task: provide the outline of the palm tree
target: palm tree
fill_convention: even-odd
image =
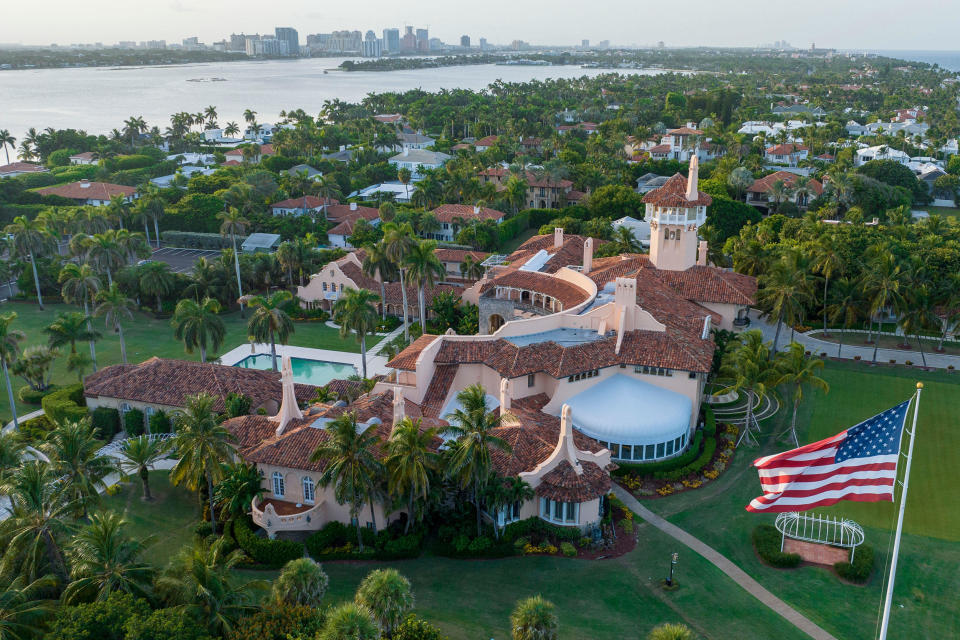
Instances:
[[[125,230],[124,223],[129,214],[129,204],[124,195],[119,194],[110,197],[110,200],[106,207],[107,215],[117,222],[120,230]]]
[[[805,349],[800,343],[792,342],[786,351],[777,354],[774,365],[772,385],[777,386],[784,385],[792,389],[793,410],[789,432],[796,446],[800,447],[796,431],[796,423],[799,406],[803,399],[803,393],[804,387],[812,386],[821,390],[825,393],[829,392],[829,384],[818,376],[817,372],[825,366],[822,360],[806,356]]]
[[[504,184],[503,197],[505,202],[510,205],[515,215],[519,210],[525,204],[526,200],[528,186],[526,181],[512,174]]]
[[[417,242],[414,236],[412,228],[409,223],[400,224],[394,223],[383,224],[383,242],[388,255],[398,267],[402,297],[402,315],[404,331],[404,342],[410,343],[409,333],[407,291],[405,284],[405,278],[407,259],[413,250]]]
[[[823,307],[823,334],[827,336],[827,304],[829,283],[832,276],[841,273],[844,267],[844,262],[834,234],[820,236],[818,243],[814,249],[812,266],[814,271],[820,273],[824,278]]]
[[[329,582],[329,578],[320,565],[312,559],[307,557],[291,560],[285,564],[272,586],[272,598],[274,602],[311,607],[319,607],[326,592]]]
[[[18,576],[0,586],[0,638],[7,640],[27,640],[37,637],[38,629],[42,628],[43,621],[55,611],[54,601],[42,599],[42,595],[51,591],[55,586],[55,580],[48,576],[30,582],[22,576]]]
[[[0,430],[0,486],[1,488],[20,463],[23,452],[25,451],[26,445],[15,430],[10,430],[6,431]]]
[[[378,640],[382,637],[380,629],[369,609],[364,606],[349,602],[346,602],[327,611],[323,631],[317,636],[317,640]]]
[[[148,435],[142,435],[135,438],[128,438],[121,443],[118,453],[118,467],[124,474],[131,475],[135,474],[139,476],[142,485],[143,493],[142,499],[147,502],[153,501],[149,485],[149,473],[157,462],[166,458],[171,449],[172,442],[167,439],[152,438]]]
[[[2,147],[4,151],[6,159],[6,164],[10,164],[8,147],[12,149],[15,148],[16,138],[10,134],[9,130],[5,129],[0,129],[0,147]]]
[[[8,396],[9,406],[12,412],[14,431],[19,429],[18,419],[9,371],[9,367],[18,358],[20,351],[20,343],[26,339],[25,333],[10,326],[18,316],[15,312],[0,315],[0,364],[3,370]]]
[[[79,515],[85,516],[90,504],[99,501],[100,493],[106,490],[107,485],[105,480],[115,467],[111,457],[98,453],[103,443],[96,438],[96,432],[88,419],[76,421],[66,421],[48,433],[46,440],[37,448],[49,458],[51,467],[58,475],[58,489],[65,501],[72,504]]]
[[[926,367],[925,353],[920,335],[921,331],[935,328],[941,320],[935,310],[934,301],[927,284],[912,287],[903,298],[903,306],[900,313],[900,326],[905,336],[913,334],[918,344],[924,367]]]
[[[408,202],[410,200],[409,189],[409,184],[412,178],[412,173],[409,168],[401,167],[398,171],[398,180],[404,185],[405,189],[405,198]]]
[[[385,446],[386,454],[384,460],[390,495],[405,496],[407,500],[408,516],[404,532],[409,532],[411,523],[416,517],[415,504],[417,500],[425,500],[429,494],[431,473],[437,469],[437,455],[433,450],[433,441],[437,436],[436,429],[422,429],[420,418],[415,422],[408,417],[396,424]]]
[[[553,603],[538,595],[518,601],[518,602],[510,617],[511,631],[512,640],[556,640],[558,636],[558,622]]]
[[[359,431],[355,412],[345,412],[327,424],[326,432],[330,435],[311,454],[311,461],[323,463],[324,468],[319,484],[325,488],[333,484],[335,497],[339,504],[349,503],[351,520],[355,523],[359,550],[364,550],[359,521],[359,513],[364,501],[369,501],[372,525],[376,532],[375,505],[375,488],[382,473],[382,466],[373,451],[379,440],[375,425],[371,424]]]
[[[80,599],[86,600],[92,597],[98,601],[103,601],[113,592],[129,593],[137,597],[149,597],[154,570],[149,564],[141,561],[140,557],[152,540],[148,538],[142,542],[130,538],[125,531],[128,522],[118,513],[109,511],[90,515],[90,523],[85,525],[74,535],[67,552],[71,567],[71,581],[64,591],[63,600],[68,604]]]
[[[210,516],[213,532],[217,531],[216,515],[213,500],[215,483],[219,481],[223,474],[223,463],[232,459],[234,455],[234,449],[230,443],[233,438],[229,431],[218,422],[213,407],[216,399],[210,394],[204,392],[193,396],[186,397],[184,409],[176,413],[175,418],[177,429],[174,444],[179,460],[170,472],[170,479],[175,486],[184,482],[189,490],[197,490],[205,480],[207,488],[207,495],[210,500]]]
[[[101,286],[100,280],[88,264],[78,265],[69,261],[62,267],[57,281],[62,285],[61,294],[65,301],[82,307],[84,315],[87,319],[87,330],[94,334],[90,315],[89,304],[95,297]],[[96,336],[89,338],[90,355],[94,371],[97,371],[95,344]]]
[[[378,321],[375,305],[379,298],[373,293],[364,289],[346,289],[333,305],[332,314],[334,321],[340,325],[340,336],[345,339],[353,332],[361,346],[362,368],[362,377],[367,378],[366,351],[366,335],[375,333]]]
[[[745,439],[752,441],[750,432],[754,425],[759,432],[759,426],[753,415],[754,399],[765,394],[767,384],[771,379],[770,344],[763,341],[762,331],[752,330],[740,334],[740,344],[728,349],[720,369],[720,379],[726,381],[728,385],[721,393],[729,393],[735,391],[745,391],[747,396],[745,423],[737,445]]]
[[[82,253],[81,257],[88,261],[96,268],[101,271],[105,271],[107,275],[108,285],[112,284],[112,272],[122,267],[126,262],[128,257],[124,249],[121,245],[116,231],[111,228],[106,231],[89,236],[75,236],[71,241],[71,247],[76,246]]]
[[[278,290],[268,297],[262,296],[253,296],[247,299],[247,303],[255,311],[248,322],[248,335],[254,340],[261,343],[269,342],[271,346],[272,364],[273,371],[278,371],[276,351],[276,341],[286,345],[290,335],[295,331],[293,322],[283,307],[294,299],[292,295],[288,290]]]
[[[199,348],[202,363],[206,362],[208,345],[215,351],[219,349],[225,340],[226,330],[223,320],[218,315],[221,309],[219,302],[213,298],[207,297],[200,303],[188,298],[178,301],[171,323],[175,328],[175,339],[182,341],[187,353],[193,353],[194,349]]]
[[[66,312],[57,314],[57,319],[42,330],[48,334],[48,345],[52,348],[57,348],[69,345],[71,354],[76,354],[76,341],[83,341],[93,342],[101,337],[100,333],[90,329],[90,318],[82,312]]]
[[[773,204],[773,213],[778,213],[781,205],[785,201],[789,199],[790,195],[790,190],[783,180],[777,180],[768,188],[768,198]]]
[[[275,255],[278,262],[287,273],[289,287],[293,287],[293,271],[299,268],[300,264],[297,248],[295,243],[290,241],[283,241],[277,248]]]
[[[229,121],[224,129],[224,134],[227,136],[233,136],[239,133],[240,129],[236,122]]]
[[[246,228],[249,223],[235,207],[232,207],[228,210],[217,214],[217,219],[221,220],[220,234],[223,236],[229,235],[231,238],[238,291],[238,298],[243,298],[242,284],[241,280],[239,262],[236,243],[236,236],[245,232]],[[241,317],[243,317],[243,304],[241,301]]]
[[[791,327],[801,320],[802,312],[806,303],[812,295],[810,274],[798,249],[788,249],[782,254],[780,260],[774,263],[767,273],[761,276],[762,289],[758,292],[758,301],[768,317],[778,319],[772,354],[777,351],[779,337],[783,322],[787,321]]]
[[[380,284],[381,315],[385,320],[386,310],[385,281],[394,277],[397,270],[396,264],[391,259],[388,253],[386,244],[382,240],[367,248],[361,267],[364,275],[377,279]]]
[[[841,355],[845,332],[847,328],[861,317],[864,307],[864,302],[860,287],[858,283],[847,278],[841,278],[834,282],[833,293],[834,302],[827,309],[831,323],[842,319],[841,337],[838,342],[838,359]]]
[[[735,167],[730,173],[727,180],[727,184],[735,190],[737,199],[742,198],[745,191],[752,186],[754,179],[753,174],[745,167]]]
[[[107,327],[112,326],[118,333],[120,341],[122,362],[126,364],[127,360],[122,323],[124,319],[133,319],[132,309],[135,305],[134,301],[126,296],[115,283],[110,285],[109,289],[98,291],[96,298],[98,303],[94,310],[94,316],[103,316]]]
[[[241,517],[250,511],[252,502],[262,496],[265,491],[262,486],[262,477],[255,465],[249,465],[241,461],[223,464],[223,478],[217,486],[214,495],[214,503],[223,511],[227,512],[231,518]]]
[[[12,252],[29,259],[32,268],[38,303],[41,310],[43,310],[43,301],[36,263],[36,255],[42,255],[46,252],[52,250],[53,241],[52,237],[42,223],[36,220],[30,220],[24,216],[16,216],[11,224],[5,226],[5,233],[13,235]]]
[[[155,297],[157,313],[162,313],[162,297],[168,295],[173,292],[176,282],[168,264],[161,262],[150,262],[139,267],[139,289],[145,295]]]
[[[16,572],[27,580],[34,580],[46,573],[45,566],[63,583],[67,583],[67,571],[61,548],[56,538],[67,529],[67,522],[73,513],[74,505],[65,501],[59,487],[59,476],[49,463],[41,460],[31,460],[22,463],[8,478],[1,489],[11,503],[7,508],[10,516],[0,524],[0,531],[7,543],[6,551],[0,563],[0,573]]]
[[[905,275],[893,254],[881,250],[875,254],[875,258],[870,263],[869,268],[865,270],[861,284],[861,289],[867,299],[871,329],[872,331],[873,318],[877,317],[878,325],[878,334],[874,346],[873,361],[875,363],[879,344],[879,334],[882,327],[882,319],[877,315],[890,304],[895,308],[901,308],[903,295],[901,291],[901,285],[905,279]]]
[[[229,552],[229,543],[223,537],[210,544],[198,538],[192,547],[186,547],[175,556],[168,567],[157,580],[157,589],[162,593],[169,604],[181,607],[186,614],[206,627],[213,637],[226,637],[243,617],[250,614],[258,609],[254,594],[265,587],[265,582],[258,580],[250,582],[235,579],[233,569],[244,560],[244,551],[237,549]]]
[[[482,279],[486,271],[481,262],[475,260],[472,255],[467,254],[459,266],[459,270],[463,279],[476,280]]]
[[[374,570],[361,581],[355,596],[356,603],[369,609],[378,623],[382,631],[387,637],[391,637],[403,619],[413,607],[414,598],[409,581],[393,568]]]
[[[476,511],[477,536],[481,536],[481,499],[489,479],[492,466],[491,449],[510,452],[511,446],[492,432],[500,425],[501,417],[498,412],[488,411],[485,388],[479,384],[473,384],[458,393],[456,397],[460,407],[446,417],[451,424],[447,431],[458,441],[452,450],[447,472],[459,481],[460,487],[470,490]]]
[[[411,282],[418,288],[419,317],[421,332],[426,333],[426,318],[425,289],[434,287],[438,279],[444,275],[445,269],[436,254],[437,244],[436,240],[426,240],[415,244],[407,257],[406,262]]]

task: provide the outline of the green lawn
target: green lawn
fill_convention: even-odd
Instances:
[[[524,242],[538,233],[538,229],[529,229],[522,232],[516,237],[502,245],[496,252],[506,255],[508,255],[517,249]]]
[[[927,211],[930,215],[940,215],[946,217],[955,217],[960,216],[960,210],[953,207],[942,207],[931,206],[927,207],[920,207],[919,210]]]
[[[175,340],[169,319],[156,319],[151,315],[136,313],[134,320],[123,323],[128,362],[140,362],[153,356],[199,360],[199,353],[186,354],[182,344]],[[45,343],[47,338],[41,329],[53,322],[58,312],[78,310],[75,306],[62,304],[47,304],[42,312],[35,303],[7,302],[0,305],[0,313],[15,312],[19,315],[13,326],[25,332],[27,336],[21,347]],[[294,345],[359,353],[359,344],[353,339],[340,339],[338,331],[318,322],[301,322],[295,324],[295,332],[289,342]],[[121,361],[119,338],[113,331],[107,330],[102,319],[97,318],[94,327],[104,335],[97,343],[98,366],[116,364]],[[237,311],[222,315],[228,330],[221,354],[247,342],[246,322]],[[66,357],[62,356],[55,362],[52,381],[56,384],[68,384],[76,381],[76,377],[66,372]],[[12,418],[5,388],[0,393],[0,418],[4,423]],[[18,411],[21,415],[40,407],[18,403]],[[26,383],[20,378],[13,377],[14,393]],[[369,340],[368,344],[371,348],[375,342]],[[85,344],[77,348],[89,349]],[[0,378],[0,387],[5,384]]]

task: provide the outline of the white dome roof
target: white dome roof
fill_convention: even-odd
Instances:
[[[566,404],[570,406],[574,426],[586,434],[599,440],[623,444],[656,444],[679,437],[688,432],[692,410],[692,401],[688,396],[668,390],[623,374],[617,373],[569,399]]]

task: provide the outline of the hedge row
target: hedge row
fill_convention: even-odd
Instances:
[[[421,554],[424,535],[418,530],[408,534],[394,537],[389,528],[381,530],[375,534],[372,529],[362,528],[361,535],[364,545],[364,552],[360,553],[356,542],[356,527],[333,520],[308,538],[305,543],[308,552],[316,561],[354,559],[370,559],[389,560],[415,558]]]
[[[841,577],[847,580],[858,583],[865,583],[870,577],[873,571],[874,565],[874,552],[873,548],[867,545],[861,545],[855,549],[853,562],[841,562],[834,564],[834,568]]]
[[[19,421],[19,431],[21,435],[29,441],[35,442],[45,439],[46,435],[56,427],[44,414],[24,421]]]
[[[52,385],[46,389],[41,391],[35,390],[28,385],[25,385],[18,390],[17,396],[19,401],[26,404],[40,405],[44,397],[52,393],[58,389],[57,385]]]
[[[87,417],[88,413],[85,403],[82,384],[77,383],[57,390],[43,397],[40,403],[46,416],[52,421],[59,424],[81,420]]]
[[[688,465],[694,462],[701,453],[703,448],[704,432],[697,430],[691,445],[688,450],[679,456],[659,462],[641,463],[618,462],[618,467],[612,474],[617,477],[622,477],[627,475],[650,476],[657,473],[671,471]]]
[[[266,568],[280,568],[291,560],[303,557],[304,547],[301,543],[288,540],[273,540],[257,536],[254,532],[245,518],[234,520],[233,527],[234,537],[240,548],[258,564]]]
[[[107,407],[97,407],[91,414],[91,420],[98,439],[101,439],[109,442],[120,430],[120,417],[118,409]]]
[[[161,238],[164,245],[175,247],[205,249],[215,250],[219,249],[232,248],[232,241],[229,236],[225,237],[215,233],[208,233],[181,231],[161,231]],[[247,236],[240,236],[236,237],[238,249]]]
[[[134,437],[142,435],[145,430],[145,419],[143,411],[134,408],[126,411],[123,415],[123,420],[124,430],[128,437]]]
[[[520,537],[527,537],[532,534],[550,538],[556,541],[578,542],[583,535],[578,527],[567,527],[555,525],[547,522],[538,517],[533,517],[512,523],[505,526],[501,537],[508,542],[512,542]]]
[[[801,555],[781,552],[782,535],[776,528],[770,525],[759,525],[752,531],[752,540],[757,553],[766,563],[779,568],[796,568],[801,562]]]
[[[703,449],[693,462],[672,470],[653,473],[654,478],[662,480],[679,480],[687,475],[700,472],[712,459],[717,447],[717,440],[715,436],[711,435],[707,435],[704,439],[704,444]]]

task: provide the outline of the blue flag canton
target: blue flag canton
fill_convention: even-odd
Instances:
[[[900,453],[900,441],[910,400],[869,419],[849,429],[835,457],[835,462],[839,463],[848,459]]]

